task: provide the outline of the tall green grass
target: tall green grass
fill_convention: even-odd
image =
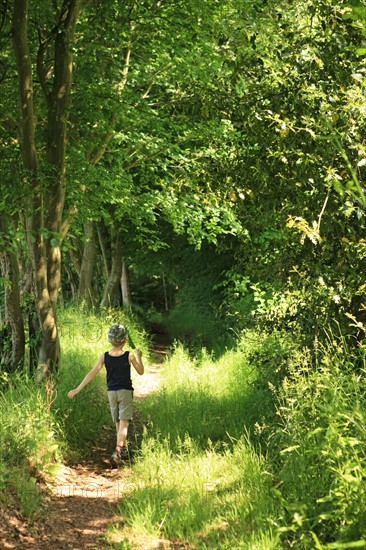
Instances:
[[[260,421],[273,410],[273,398],[265,384],[258,380],[258,370],[249,363],[243,350],[227,352],[217,363],[204,351],[199,359],[192,359],[182,346],[178,346],[161,373],[161,391],[141,405],[142,412],[147,417],[156,437],[168,437],[171,448],[175,450],[187,433],[203,450],[211,442],[220,447],[227,444],[230,438],[239,438],[249,429],[253,429],[256,422]]]
[[[0,431],[0,486],[3,500],[14,497],[22,512],[31,519],[36,516],[40,508],[40,502],[37,484],[41,479],[54,473],[63,452],[62,436],[59,423],[51,411],[52,402],[55,396],[54,387],[50,383],[42,387],[36,384],[32,378],[25,374],[14,374],[10,376],[2,374],[2,390],[0,394],[0,412],[1,416]]]
[[[187,542],[199,548],[256,548],[271,549],[280,548],[275,526],[277,500],[272,491],[273,478],[264,455],[257,452],[249,438],[249,431],[255,438],[255,424],[272,415],[274,404],[271,391],[262,382],[258,385],[258,371],[248,361],[246,348],[228,352],[217,362],[204,352],[199,359],[193,360],[182,346],[177,346],[161,372],[162,383],[160,392],[139,404],[139,410],[147,420],[140,456],[134,467],[138,482],[135,491],[121,502],[120,509],[132,541],[137,535]]]
[[[159,441],[152,438],[145,438],[140,459],[135,466],[137,483],[134,492],[121,502],[120,509],[121,513],[128,523],[132,541],[139,536],[146,536],[184,542],[202,548],[261,548],[266,549],[277,548],[277,538],[271,523],[274,513],[274,501],[271,495],[271,476],[266,472],[264,460],[255,453],[247,439],[243,435],[232,448],[219,453],[213,448],[209,448],[204,451],[196,446],[193,440],[187,436],[181,443],[181,449],[173,453],[167,441]]]
[[[140,456],[135,466],[137,485],[130,495],[121,501],[120,510],[132,548],[138,547],[138,537],[186,542],[197,548],[257,549],[285,548],[328,550],[366,548],[366,390],[365,371],[362,355],[348,348],[344,339],[334,339],[317,351],[299,348],[289,335],[246,333],[235,352],[228,352],[216,361],[204,353],[194,361],[181,346],[177,346],[161,372],[162,384],[160,392],[141,403],[140,409],[147,419]]]

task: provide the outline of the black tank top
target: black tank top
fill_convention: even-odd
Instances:
[[[120,389],[133,390],[131,376],[131,370],[129,362],[129,351],[125,351],[121,356],[111,356],[109,352],[105,352],[104,357],[104,363],[106,368],[107,374],[107,386],[108,390],[118,390]]]

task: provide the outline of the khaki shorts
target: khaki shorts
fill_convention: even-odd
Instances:
[[[109,401],[112,418],[114,423],[118,422],[120,420],[131,420],[133,415],[133,391],[131,390],[119,389],[121,390],[110,390],[107,392]]]

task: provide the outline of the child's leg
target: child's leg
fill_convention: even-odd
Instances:
[[[129,420],[118,420],[120,421],[116,423],[117,433],[117,445],[120,447],[125,447],[128,433],[129,424]]]
[[[119,408],[119,424],[117,430],[117,447],[126,447],[127,436],[128,434],[129,422],[133,415],[133,391],[129,390],[118,390]]]

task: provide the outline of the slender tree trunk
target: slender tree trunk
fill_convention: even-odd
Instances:
[[[43,288],[47,288],[44,265],[45,261],[43,229],[43,203],[40,190],[38,157],[35,142],[35,121],[33,105],[33,88],[32,65],[27,36],[28,0],[14,0],[13,21],[14,25],[13,36],[13,44],[17,67],[19,88],[20,110],[21,114],[20,119],[21,149],[23,163],[27,177],[26,184],[30,199],[30,207],[25,224],[29,258],[34,276],[35,290],[39,323],[42,328],[41,316],[47,311],[48,292],[42,293]]]
[[[0,255],[0,264],[3,277],[9,280],[4,289],[5,301],[5,324],[10,326],[11,330],[11,355],[9,359],[9,364],[5,365],[9,371],[13,372],[24,367],[25,342],[24,324],[20,304],[19,271],[18,257],[10,243]],[[0,213],[0,231],[6,236],[8,228],[5,215]]]
[[[51,175],[47,198],[46,224],[51,236],[47,243],[47,276],[49,295],[54,322],[52,324],[51,347],[44,340],[41,345],[46,348],[46,357],[50,364],[51,370],[58,369],[60,361],[60,347],[56,316],[57,301],[61,284],[61,243],[63,215],[66,187],[66,160],[67,132],[68,113],[70,108],[70,95],[73,69],[72,46],[77,18],[80,10],[79,0],[64,0],[59,20],[59,31],[56,35],[54,46],[54,74],[53,87],[48,99],[48,122],[47,159],[51,168]],[[43,365],[43,358],[40,354],[40,361]],[[51,357],[48,352],[51,348]]]
[[[106,258],[105,247],[99,227],[97,225],[98,237],[103,259],[107,282],[101,304],[102,307],[113,304],[118,306],[120,301],[120,296],[117,278],[120,268],[120,259],[118,253],[116,258],[112,257],[112,269],[109,273],[108,263]],[[94,166],[99,163],[105,154],[109,145],[115,134],[115,120],[113,116],[111,121],[109,130],[105,134],[101,143],[91,149],[88,155],[90,163]],[[126,86],[128,75],[131,51],[131,44],[129,44],[126,50],[124,64],[121,81],[118,86],[118,93],[121,94]],[[84,280],[80,280],[80,297],[86,301],[87,305],[91,305],[92,292],[91,277]],[[85,229],[86,242],[83,254],[83,259],[88,262],[88,273],[93,271],[93,265],[95,254],[91,250],[90,236]],[[90,232],[89,224],[92,222],[87,222],[84,227]],[[80,276],[85,276],[82,271]]]
[[[94,299],[92,287],[92,280],[94,267],[95,249],[95,239],[94,222],[89,221],[84,224],[84,232],[86,240],[84,247],[80,272],[79,291],[79,296],[85,303],[88,308],[94,305]]]
[[[169,310],[169,305],[167,289],[166,280],[165,274],[163,272],[162,276],[163,288],[164,295],[165,311],[168,312]]]
[[[85,302],[88,308],[94,305],[94,294],[92,286],[92,276],[94,268],[95,252],[95,240],[94,223],[91,221],[87,221],[84,225],[84,231],[85,241],[80,272],[79,293],[80,299]],[[89,161],[94,166],[99,162],[105,153],[108,145],[112,139],[115,133],[114,128],[111,128],[105,135],[103,140],[99,147],[89,153]],[[107,266],[104,249],[101,247],[105,266]],[[99,241],[101,241],[101,236],[99,230],[98,233]],[[108,279],[108,266],[106,269]],[[112,126],[115,124],[112,120]]]
[[[49,108],[48,113],[48,123],[47,158],[51,168],[51,175],[47,198],[47,227],[51,233],[52,237],[47,244],[48,273],[50,296],[53,309],[56,310],[57,299],[61,281],[61,261],[60,244],[66,187],[66,168],[67,122],[70,105],[70,95],[73,65],[72,60],[72,45],[76,21],[79,11],[79,0],[64,0],[60,18],[60,29],[56,36],[54,50],[54,64],[55,74],[52,91],[48,97]]]
[[[70,249],[69,252],[69,257],[76,273],[80,279],[81,265],[81,260],[79,256],[78,251],[76,251],[72,249]]]
[[[74,275],[72,271],[69,266],[64,264],[65,269],[69,283],[71,292],[72,300],[76,300],[78,293],[77,288],[78,290],[78,286],[76,281],[74,281]]]
[[[122,264],[121,289],[122,295],[122,301],[123,307],[130,307],[132,304],[130,289],[129,280],[129,275],[127,266],[125,261],[123,259]]]
[[[112,232],[112,263],[110,273],[105,287],[103,296],[100,307],[109,307],[107,306],[115,307],[121,305],[120,282],[122,274],[122,265],[123,259],[122,254],[120,233],[119,228],[115,228]]]
[[[29,349],[29,364],[30,372],[34,375],[37,371],[39,360],[39,353],[41,337],[40,328],[38,317],[38,313],[37,308],[35,303],[30,305],[28,312],[28,327]]]
[[[106,249],[106,245],[105,240],[102,234],[101,229],[99,224],[97,224],[97,228],[98,238],[100,248],[102,255],[104,268],[106,279],[110,278],[109,277],[109,268],[107,258]]]

